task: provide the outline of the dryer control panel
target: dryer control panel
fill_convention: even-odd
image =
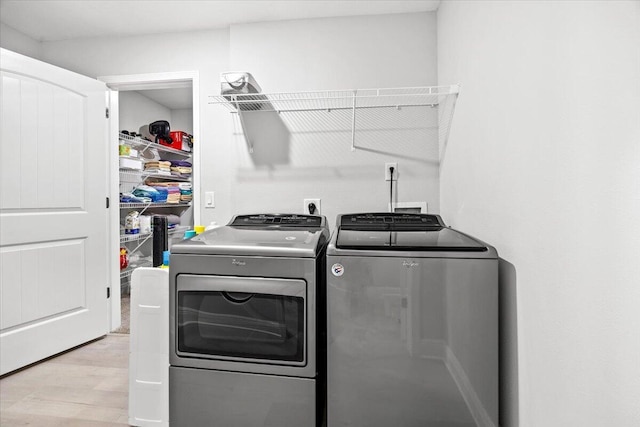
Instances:
[[[326,227],[326,221],[323,216],[290,214],[257,214],[253,215],[239,215],[233,218],[229,225],[232,226],[258,227],[273,226],[294,227],[309,228],[315,228]]]

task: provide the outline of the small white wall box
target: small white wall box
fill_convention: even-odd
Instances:
[[[261,88],[250,73],[246,72],[234,72],[227,72],[221,73],[221,95],[234,94],[253,94],[261,92]]]
[[[261,88],[250,73],[246,72],[226,72],[221,74],[221,93],[229,102],[235,106],[239,113],[243,111],[251,111],[260,110],[267,107],[272,107],[269,103],[265,95],[261,95]],[[241,121],[244,120],[242,114],[239,115]]]
[[[428,206],[426,202],[422,201],[423,202],[394,202],[389,208],[390,212],[405,213],[428,213]]]

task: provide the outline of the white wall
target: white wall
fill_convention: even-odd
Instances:
[[[219,160],[215,154],[217,145],[227,134],[227,129],[218,125],[227,114],[221,110],[209,105],[208,95],[219,94],[219,74],[228,70],[229,40],[229,29],[216,30],[171,34],[165,34],[131,37],[83,39],[43,43],[43,56],[45,61],[92,77],[118,75],[154,73],[177,71],[198,71],[200,86],[200,105],[193,106],[200,109],[200,141],[194,142],[201,145],[201,179],[204,184],[213,181],[212,170],[216,169]],[[226,222],[230,218],[227,213],[219,222]],[[207,224],[213,219],[205,217],[203,223]]]
[[[216,209],[202,209],[202,222],[226,223],[233,214],[244,212],[283,211],[302,212],[303,198],[321,197],[323,211],[332,223],[337,212],[367,210],[387,210],[389,184],[384,181],[384,162],[399,161],[398,201],[427,201],[431,210],[437,211],[439,202],[437,167],[431,161],[438,149],[420,141],[378,142],[367,145],[368,150],[350,151],[350,139],[345,143],[316,134],[306,139],[295,139],[287,149],[291,162],[275,167],[256,166],[248,151],[232,115],[222,107],[208,104],[208,96],[220,93],[219,73],[240,68],[252,72],[266,92],[433,85],[437,82],[435,13],[419,13],[380,16],[288,21],[233,26],[230,30],[120,38],[75,40],[43,43],[43,57],[48,62],[89,76],[131,74],[171,71],[196,70],[200,71],[201,127],[202,165],[202,191],[215,191]]]
[[[435,84],[437,80],[435,57],[436,51],[436,13],[431,13],[403,14],[283,21],[237,25],[230,27],[230,65],[235,70],[246,70],[252,72],[265,92],[275,92],[392,87],[406,87]]]
[[[461,82],[461,88],[441,178],[441,204],[443,217],[451,224],[495,245],[504,260],[501,272],[503,375],[502,425],[527,427],[580,426],[640,426],[640,237],[640,2],[484,2],[443,1],[438,12],[438,75],[441,83]]]
[[[193,109],[171,109],[171,120],[170,122],[172,130],[180,130],[192,134],[193,132]]]
[[[396,200],[406,202],[427,201],[431,210],[437,211],[439,206],[437,154],[437,135],[419,134],[408,132],[367,132],[382,120],[380,113],[362,110],[357,113],[356,146],[363,148],[351,152],[351,132],[336,132],[335,123],[341,122],[348,131],[351,127],[351,113],[334,111],[291,115],[283,113],[285,128],[276,116],[260,119],[260,130],[279,128],[271,138],[253,140],[256,150],[255,156],[249,156],[242,138],[233,139],[226,158],[236,165],[234,171],[224,170],[216,181],[224,182],[230,178],[233,189],[229,203],[237,212],[282,211],[302,212],[303,198],[322,198],[322,210],[332,226],[337,213],[359,211],[386,211],[389,199],[389,183],[384,180],[384,162],[398,162],[399,177]],[[265,92],[280,92],[400,87],[435,85],[437,81],[435,12],[393,15],[272,22],[231,26],[230,35],[230,69],[250,71]],[[275,151],[281,150],[280,163],[261,165],[259,149],[273,157]],[[427,126],[425,118],[421,116],[404,124]],[[399,114],[403,118],[415,113],[407,109]]]
[[[0,46],[4,48],[36,59],[40,59],[41,55],[42,46],[40,42],[3,23],[0,23]]]
[[[172,111],[168,108],[148,98],[139,92],[133,91],[121,91],[119,94],[119,130],[126,130],[140,133],[140,128],[143,126],[148,129],[148,125],[153,122],[159,120],[166,120],[173,124],[172,117]]]
[[[188,133],[193,133],[193,109],[171,109],[145,96],[145,91],[119,91],[119,126],[120,130],[126,130],[140,132],[140,126],[146,126],[154,121],[161,120],[165,120],[169,121],[172,130],[181,130]]]

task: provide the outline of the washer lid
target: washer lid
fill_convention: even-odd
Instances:
[[[342,249],[377,250],[416,251],[439,251],[443,252],[450,251],[484,252],[489,249],[480,242],[464,234],[449,228],[442,228],[420,231],[364,231],[339,229],[335,247]]]
[[[336,247],[340,249],[372,250],[411,251],[436,251],[443,252],[450,251],[483,252],[489,251],[487,246],[478,240],[452,229],[446,227],[440,216],[423,214],[383,213],[361,213],[341,215],[338,219],[338,232],[336,240]]]

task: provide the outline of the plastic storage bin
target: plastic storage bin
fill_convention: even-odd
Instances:
[[[143,164],[141,160],[127,157],[119,157],[119,164],[120,168],[129,169],[140,171],[143,169]]]
[[[129,365],[129,417],[128,421],[131,426],[169,426],[169,395],[168,391],[169,355],[169,278],[167,269],[151,268],[138,268],[132,273],[131,288],[130,346]]]
[[[171,131],[170,135],[172,139],[172,143],[160,138],[158,141],[162,145],[167,146],[175,149],[184,151],[191,152],[191,147],[192,143],[191,138],[186,132],[182,131]]]

